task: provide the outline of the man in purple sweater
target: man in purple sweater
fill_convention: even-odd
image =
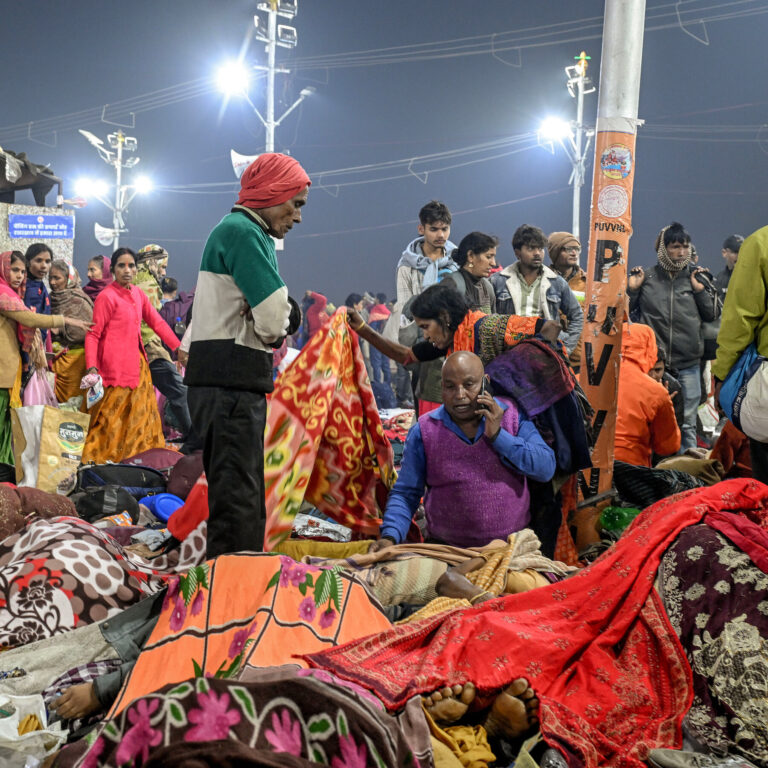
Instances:
[[[483,546],[495,539],[506,539],[509,534],[525,528],[530,522],[529,497],[526,478],[542,482],[550,481],[555,471],[555,455],[543,440],[533,423],[524,417],[510,400],[492,397],[485,387],[487,381],[480,357],[464,351],[449,355],[442,369],[443,406],[419,418],[407,437],[400,474],[388,500],[378,540],[371,551],[404,541],[413,516],[423,496],[430,541],[463,547]]]

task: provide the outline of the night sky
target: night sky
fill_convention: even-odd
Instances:
[[[509,240],[518,225],[528,222],[549,231],[571,229],[570,163],[561,149],[552,154],[537,145],[535,131],[545,115],[575,116],[575,103],[566,92],[564,69],[583,48],[593,57],[589,73],[598,82],[603,2],[596,0],[484,1],[356,2],[349,0],[300,0],[297,18],[298,48],[278,53],[278,62],[295,70],[278,78],[279,115],[309,84],[318,90],[277,129],[277,148],[299,158],[314,180],[302,224],[287,235],[280,269],[293,296],[313,288],[338,303],[351,291],[394,291],[395,265],[406,243],[416,236],[417,210],[432,197],[445,201],[454,213],[452,241],[475,229],[500,237],[499,261],[506,265],[514,259]],[[50,167],[65,180],[65,196],[74,195],[74,180],[83,175],[112,180],[112,171],[75,130],[83,127],[103,138],[116,127],[100,122],[103,105],[136,99],[135,127],[125,131],[139,140],[137,173],[148,174],[160,189],[132,202],[121,244],[136,248],[153,241],[165,245],[171,253],[170,272],[186,290],[193,286],[207,233],[233,204],[237,188],[229,157],[230,148],[247,155],[263,152],[264,130],[246,102],[225,99],[212,85],[217,67],[244,50],[246,62],[263,63],[263,45],[251,40],[256,2],[212,3],[208,0],[33,3],[6,3],[0,145]],[[646,122],[638,137],[630,264],[653,264],[653,241],[660,228],[675,219],[685,223],[705,265],[720,271],[722,239],[734,232],[747,235],[765,224],[768,124],[765,42],[768,37],[768,1],[694,0],[680,4],[688,32],[677,24],[674,3],[648,3],[639,114]],[[104,250],[93,238],[94,221],[111,227],[111,212],[94,199],[77,213],[76,267]],[[592,169],[591,156],[582,201],[582,233],[587,232]],[[131,116],[121,105],[106,108],[106,119],[130,124]],[[585,123],[595,124],[597,93],[585,97]],[[330,171],[395,161],[402,163],[332,176]],[[251,97],[260,110],[264,105],[263,81],[252,84]],[[408,172],[409,158],[450,152],[455,154],[414,162]],[[22,192],[16,202],[31,203],[31,194]]]

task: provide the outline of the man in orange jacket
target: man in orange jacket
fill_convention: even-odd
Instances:
[[[681,444],[681,434],[676,420],[672,401],[665,387],[647,375],[657,361],[657,345],[655,335],[649,326],[637,323],[623,325],[622,356],[619,378],[619,388],[615,443],[615,459],[633,465],[650,467],[652,454],[667,456],[678,452]]]

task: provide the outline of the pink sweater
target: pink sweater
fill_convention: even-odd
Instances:
[[[86,335],[85,344],[86,367],[97,367],[105,386],[117,386],[135,389],[140,382],[140,356],[146,357],[140,334],[142,318],[169,348],[175,351],[181,342],[150,303],[143,291],[135,286],[121,287],[114,281],[98,295],[94,304],[93,326]]]

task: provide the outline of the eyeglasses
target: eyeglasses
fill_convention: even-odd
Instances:
[[[565,252],[574,253],[580,253],[582,249],[578,246],[567,246],[563,249]]]

